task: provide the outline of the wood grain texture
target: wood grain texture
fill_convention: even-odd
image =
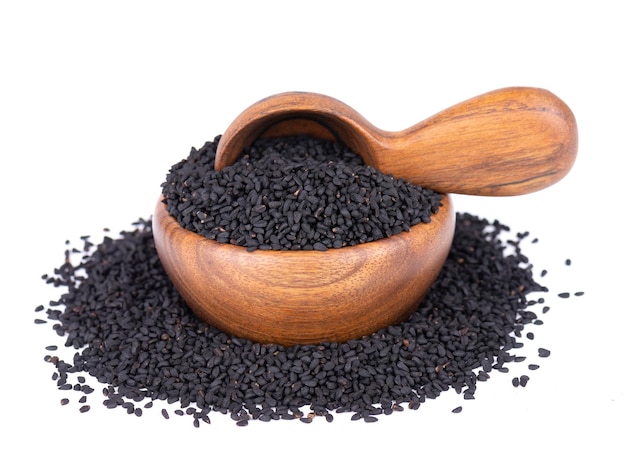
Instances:
[[[439,273],[449,252],[454,231],[455,215],[450,197],[445,194],[442,207],[429,223],[420,223],[410,231],[377,241],[328,251],[248,251],[243,247],[212,241],[183,228],[168,213],[161,197],[156,206],[153,221],[154,240],[159,256],[168,275],[189,306],[200,318],[230,334],[263,343],[275,343],[286,345],[317,343],[324,341],[343,341],[369,334],[389,325],[402,321],[413,312]]]
[[[290,92],[271,96],[252,105],[237,117],[222,136],[218,145],[215,168],[220,170],[236,161],[247,146],[260,136],[282,136],[303,134],[340,140],[363,157],[364,161],[384,172],[440,192],[492,196],[513,196],[541,190],[561,180],[573,166],[578,149],[578,131],[573,113],[563,101],[547,90],[527,87],[510,87],[486,93],[453,106],[403,131],[391,132],[379,129],[346,104],[328,96],[303,92]]]

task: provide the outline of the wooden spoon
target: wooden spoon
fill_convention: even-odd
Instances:
[[[235,119],[219,140],[214,169],[220,170],[236,161],[248,146],[261,136],[280,136],[304,134],[339,140],[361,156],[365,163],[383,172],[442,193],[505,196],[525,194],[546,188],[563,178],[570,170],[576,157],[578,138],[575,118],[568,106],[551,92],[540,88],[512,87],[493,91],[462,102],[402,131],[388,132],[375,127],[352,108],[333,98],[315,93],[291,92],[271,96],[250,106]]]

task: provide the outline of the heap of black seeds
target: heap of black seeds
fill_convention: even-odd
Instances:
[[[97,245],[84,236],[82,246],[66,250],[65,262],[44,279],[64,291],[58,299],[35,309],[48,317],[34,320],[37,324],[51,323],[71,354],[64,358],[55,345],[47,345],[44,359],[55,367],[52,377],[59,389],[79,394],[78,411],[89,412],[88,399],[95,390],[87,378],[103,384],[104,406],[139,416],[159,400],[164,419],[173,414],[191,416],[195,426],[210,422],[210,412],[229,414],[240,426],[254,420],[298,419],[306,423],[321,415],[331,422],[335,413],[350,413],[352,418],[372,422],[381,414],[416,407],[450,389],[472,400],[479,381],[486,381],[492,370],[508,371],[507,363],[525,360],[513,351],[522,346],[522,332],[528,324],[541,324],[531,306],[545,301],[528,299],[530,294],[548,290],[533,279],[532,267],[519,246],[528,234],[505,238],[509,228],[497,221],[488,221],[469,214],[458,214],[451,251],[435,283],[415,313],[407,321],[348,342],[287,347],[271,344],[264,345],[228,335],[198,319],[183,301],[165,273],[154,246],[151,220],[141,220],[115,238],[107,235]],[[220,173],[213,170],[217,138],[172,168],[162,188],[171,214],[185,227],[213,239],[257,249],[318,249],[352,245],[395,234],[430,219],[440,206],[440,195],[370,169],[340,144],[299,138],[257,141],[237,163]],[[515,387],[527,385],[527,374],[512,380]],[[547,358],[550,350],[539,348],[538,357]],[[64,396],[62,406],[72,402]]]
[[[381,330],[372,335],[346,342],[286,347],[271,344],[264,345],[225,334],[199,320],[185,304],[165,274],[154,246],[150,221],[138,221],[132,230],[121,233],[118,238],[107,236],[96,246],[85,236],[82,247],[66,251],[66,261],[45,280],[64,290],[59,299],[35,310],[47,313],[48,320],[40,319],[36,323],[53,322],[53,328],[73,354],[64,359],[51,345],[44,359],[55,366],[53,377],[58,388],[79,393],[79,411],[88,412],[87,398],[95,390],[85,382],[88,377],[103,384],[104,405],[138,416],[158,401],[162,416],[169,419],[170,412],[191,417],[195,426],[210,422],[210,412],[229,414],[240,426],[254,420],[298,419],[306,423],[321,415],[331,422],[335,413],[348,412],[354,420],[376,421],[379,416],[408,408],[415,409],[428,398],[434,398],[451,389],[472,400],[479,381],[488,380],[491,370],[507,371],[507,363],[525,359],[514,354],[526,325],[542,323],[530,307],[544,300],[529,300],[529,294],[548,290],[533,279],[531,266],[519,247],[526,234],[504,241],[508,227],[467,214],[458,214],[453,245],[441,272],[424,301],[407,321]],[[540,356],[547,356],[547,350],[540,349]]]
[[[429,222],[432,214],[437,212],[441,203],[440,194],[382,173],[362,163],[362,159],[340,143],[305,137],[271,138],[257,140],[237,162],[219,172],[213,169],[219,137],[198,150],[192,149],[189,156],[171,168],[162,187],[169,213],[177,219],[181,226],[210,239],[254,249],[297,250],[324,250],[373,241],[402,232],[421,222]]]

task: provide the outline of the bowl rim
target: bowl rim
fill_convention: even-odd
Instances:
[[[196,232],[182,226],[175,217],[168,212],[166,202],[167,197],[161,194],[154,215],[157,222],[167,218],[180,234],[193,239],[198,243],[212,245],[221,249],[241,254],[245,253],[255,257],[269,256],[274,257],[311,259],[313,260],[330,258],[340,250],[343,255],[349,251],[359,252],[366,248],[382,247],[402,239],[410,239],[421,236],[432,236],[437,232],[437,228],[444,224],[446,219],[452,226],[456,217],[450,194],[442,193],[441,204],[436,212],[431,214],[431,221],[418,223],[411,226],[409,231],[405,231],[375,240],[337,248],[327,248],[327,250],[305,249],[287,249],[283,250],[269,249],[262,249],[248,250],[248,247],[209,239]]]

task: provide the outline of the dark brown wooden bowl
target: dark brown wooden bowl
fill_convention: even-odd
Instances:
[[[184,228],[168,213],[162,197],[158,200],[153,219],[154,242],[164,268],[182,297],[199,318],[230,334],[262,343],[275,343],[287,346],[328,341],[340,342],[370,334],[384,327],[401,322],[413,313],[439,273],[449,253],[454,232],[455,215],[449,195],[444,195],[443,204],[429,223],[419,223],[409,231],[373,242],[324,251],[292,251],[258,250],[250,252],[244,247],[212,241]]]

